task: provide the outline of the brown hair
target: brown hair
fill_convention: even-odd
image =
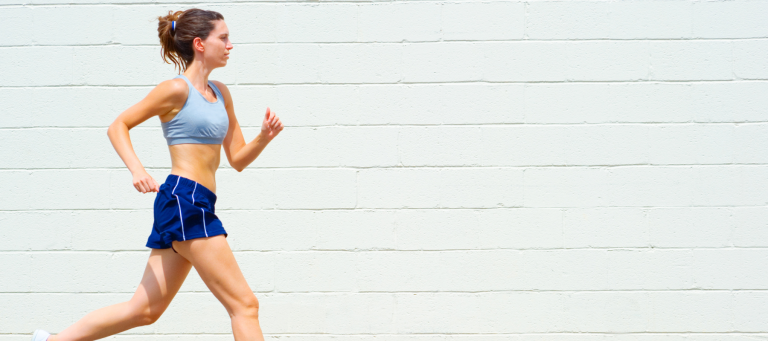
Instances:
[[[192,42],[198,36],[204,41],[215,27],[213,21],[224,19],[223,15],[214,11],[192,8],[184,11],[169,11],[168,15],[158,17],[159,22],[158,33],[161,45],[161,55],[164,61],[170,64],[169,59],[175,64],[174,68],[178,67],[182,73],[192,61],[194,57],[194,52]],[[172,30],[172,21],[176,21],[174,30]]]

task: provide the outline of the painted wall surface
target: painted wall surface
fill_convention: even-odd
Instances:
[[[215,70],[209,79],[225,82],[233,95],[236,113],[248,142],[257,135],[267,106],[275,110],[287,127],[242,174],[230,168],[224,156],[217,177],[217,210],[241,268],[261,304],[261,324],[268,340],[315,341],[488,341],[681,340],[732,341],[768,340],[768,1],[265,1],[211,2],[0,0],[0,335],[0,341],[23,341],[38,327],[57,333],[94,309],[130,299],[145,269],[155,194],[141,194],[132,187],[130,174],[105,135],[108,124],[162,81],[176,76],[173,66],[161,61],[156,16],[197,6],[224,14],[234,45],[228,67]],[[229,316],[193,270],[168,310],[155,324],[127,331],[107,340],[232,340]],[[170,171],[170,158],[157,117],[129,131],[136,153],[151,175],[161,183]]]

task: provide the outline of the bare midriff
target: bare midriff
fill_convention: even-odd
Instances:
[[[221,144],[177,144],[168,146],[170,151],[172,166],[171,173],[197,182],[205,187],[215,193],[216,189],[215,174],[220,164]]]

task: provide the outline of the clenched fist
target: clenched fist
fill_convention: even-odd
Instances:
[[[277,136],[283,128],[283,124],[282,123],[275,113],[271,111],[268,106],[261,129],[261,135],[266,138],[270,140]]]

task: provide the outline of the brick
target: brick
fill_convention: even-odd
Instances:
[[[238,54],[228,62],[228,66],[222,69],[222,75],[218,78],[227,83],[233,82],[240,83],[253,83],[255,79],[261,84],[290,83],[318,83],[320,79],[320,47],[316,44],[284,43],[286,44],[265,44],[243,45],[237,47],[238,52],[234,47],[232,53]]]
[[[609,170],[607,176],[608,185],[606,189],[605,200],[607,206],[689,206],[693,204],[694,193],[697,185],[693,177],[696,171],[694,167],[623,167]]]
[[[440,179],[441,185],[438,190],[441,196],[440,201],[441,207],[458,207],[462,208],[485,207],[518,207],[523,205],[523,193],[520,189],[523,183],[523,172],[516,169],[494,168],[483,168],[479,169],[465,168],[445,168],[440,171]]]
[[[7,130],[0,130],[0,139],[8,141],[6,150],[0,153],[1,158],[10,161],[3,166],[17,168],[56,168],[125,167],[124,163],[114,149],[106,133],[107,128],[77,128],[69,129],[47,128],[37,129]],[[151,129],[134,128],[129,132],[132,144],[144,167],[170,167],[170,159],[168,155],[166,143],[162,137],[162,132],[159,128]],[[31,145],[44,145],[49,147],[40,149],[38,153],[30,154],[17,152]],[[59,141],[69,141],[65,144],[57,143]]]
[[[688,80],[692,81],[711,80],[730,80],[734,79],[732,68],[732,42],[726,41],[692,41],[658,41],[650,42],[650,48],[651,80],[683,81]]]
[[[94,127],[103,128],[102,132],[106,136],[106,129],[120,113],[145,97],[151,89],[146,87],[64,87],[0,88],[0,100],[7,104],[4,119],[0,121],[0,127]],[[160,127],[159,119],[154,118],[143,123],[140,127],[155,126]]]
[[[602,330],[612,333],[621,332],[686,332],[692,330],[712,332],[728,332],[733,330],[728,319],[733,301],[729,292],[700,292],[583,292],[575,294],[546,292],[542,293],[487,293],[403,295],[397,295],[398,309],[394,322],[412,333],[469,333],[488,332],[501,333],[568,332],[591,332]],[[484,317],[459,322],[465,314]],[[760,294],[747,293],[745,297],[755,297]],[[757,303],[749,306],[757,308]],[[440,322],[427,323],[428,320]]]
[[[320,128],[292,128],[284,129],[276,140],[271,141],[269,145],[248,168],[267,167],[340,167],[358,166],[367,167],[396,166],[398,162],[397,147],[399,129],[385,127],[324,127]],[[248,129],[248,136],[255,136],[259,134],[261,128],[256,129]]]
[[[524,41],[520,42],[501,42],[481,44],[477,43],[472,53],[460,51],[456,51],[450,54],[461,53],[471,59],[475,59],[481,57],[474,54],[474,50],[478,50],[484,59],[481,66],[482,80],[494,82],[527,82],[564,81],[569,79],[569,45],[558,42]],[[461,68],[464,73],[461,80],[475,80],[474,73],[469,74],[473,69],[473,63],[468,62],[464,65],[455,64],[449,67]],[[450,76],[444,76],[440,80],[448,80]]]
[[[562,225],[562,211],[558,209],[515,208],[511,209],[478,210],[480,241],[484,249],[508,248],[523,249],[562,248],[564,244]]]
[[[517,263],[508,262],[508,271],[520,269],[518,279],[511,284],[515,289],[530,290],[600,290],[605,288],[609,274],[607,254],[605,250],[527,250],[521,252],[521,260]]]
[[[160,56],[156,46],[129,46],[112,45],[108,46],[79,46],[72,48],[72,58],[66,61],[71,61],[72,77],[72,84],[86,85],[139,85],[156,84],[162,81],[173,77],[173,66],[165,63]],[[135,72],[125,73],[123,77],[115,77],[116,68],[125,67],[132,68]]]
[[[115,7],[109,6],[89,6],[84,8],[76,6],[37,6],[32,9],[34,27],[45,27],[58,29],[35,29],[26,31],[33,34],[33,43],[41,45],[92,45],[109,44],[112,40],[112,18],[116,11]],[[156,32],[156,23],[154,27]]]
[[[692,3],[687,1],[623,1],[621,2],[608,2],[610,21],[610,38],[625,39],[656,39],[660,38],[675,39],[692,38],[692,17],[691,13]]]
[[[469,124],[492,123],[522,123],[524,116],[524,86],[519,84],[417,84],[395,85],[362,85],[357,88],[356,95],[358,108],[353,117],[355,124]]]
[[[496,2],[478,3],[472,2],[458,3],[442,3],[441,8],[441,17],[442,39],[447,40],[497,40],[522,39],[524,35],[525,7],[522,2]]]
[[[605,290],[676,290],[697,289],[696,280],[697,263],[691,250],[620,249],[606,250],[607,256],[607,269],[604,281]]]
[[[694,114],[691,88],[697,85],[664,83],[575,83],[525,84],[525,118],[527,123],[606,123],[653,122],[686,122],[692,120]]]
[[[356,31],[358,18],[358,6],[354,4],[324,4],[320,6],[316,4],[285,3],[276,8],[277,26],[275,33],[276,41],[283,42],[345,42],[354,41],[357,37]],[[326,20],[333,17],[333,20]]]
[[[355,204],[355,171],[350,169],[303,169],[259,170],[246,170],[241,173],[223,170],[218,175],[221,192],[216,192],[220,199],[216,208],[229,209],[286,208],[353,208]]]
[[[157,55],[159,58],[160,42],[157,31],[159,22],[158,17],[167,15],[169,11],[185,10],[170,4],[155,4],[149,3],[143,4],[139,4],[126,5],[98,6],[98,4],[93,6],[77,6],[72,8],[79,9],[85,13],[95,13],[104,12],[107,17],[107,23],[103,26],[97,27],[108,33],[111,43],[127,45],[152,45],[157,46]],[[225,10],[222,14],[225,16],[229,28],[233,30],[233,22]],[[207,6],[202,6],[197,8],[208,9]]]
[[[357,255],[355,265],[358,274],[356,281],[359,290],[368,292],[417,291],[471,291],[504,290],[521,286],[516,279],[525,274],[522,272],[524,259],[518,251],[476,251],[408,252],[400,251],[398,252],[368,252]]]
[[[409,166],[450,165],[473,166],[480,165],[481,154],[492,154],[490,153],[483,153],[482,146],[488,146],[493,144],[485,144],[483,132],[489,128],[481,127],[463,127],[405,127],[398,130],[398,149],[399,159],[402,165]],[[501,149],[493,148],[494,153]]]
[[[516,125],[511,126],[483,127],[478,134],[482,137],[468,146],[476,145],[475,152],[479,164],[484,165],[515,166],[546,165],[566,165],[566,152],[563,147],[568,142],[567,133],[568,128],[563,126]]]
[[[733,74],[739,79],[755,79],[764,80],[768,78],[768,62],[759,58],[759,55],[768,52],[768,41],[760,40],[742,40],[733,42]]]
[[[609,177],[608,171],[598,168],[583,168],[555,167],[553,168],[533,168],[525,169],[524,174],[525,207],[590,207],[607,205],[609,201],[608,193]]]
[[[650,246],[650,236],[646,211],[638,208],[617,208],[597,207],[595,208],[570,208],[563,210],[563,219],[562,223],[564,246],[568,248],[595,247],[626,247],[641,248]]]
[[[30,273],[30,271],[33,267],[33,255],[22,253],[0,253],[0,259],[3,259],[0,263],[0,270],[4,275],[0,280],[4,292],[31,292],[33,285],[33,278]]]
[[[38,250],[60,250],[72,248],[72,232],[75,227],[84,227],[78,224],[83,220],[78,221],[72,218],[77,214],[71,211],[59,210],[55,211],[0,211],[0,226],[4,226],[0,231],[0,250],[5,251]],[[85,230],[90,226],[84,223]],[[93,210],[87,211],[88,212],[100,212]],[[35,238],[28,238],[31,234]]]
[[[440,206],[440,192],[436,189],[443,185],[440,181],[440,170],[433,168],[423,169],[367,169],[359,171],[357,181],[357,208],[435,208]]]
[[[731,124],[686,125],[656,125],[649,129],[649,136],[648,140],[650,159],[650,164],[728,164],[734,162],[735,132],[735,126]]]
[[[755,291],[737,291],[733,293],[734,304],[733,305],[733,329],[746,332],[752,332],[765,330],[768,326],[768,315],[761,307],[768,303],[768,296],[765,292]]]
[[[768,136],[765,135],[768,133],[768,124],[752,124],[736,125],[734,128],[734,162],[742,164],[748,163],[751,164],[764,164],[768,163],[768,151],[764,148],[760,148],[768,143]]]
[[[302,333],[393,333],[398,325],[397,333],[503,333],[594,332],[602,330],[626,333],[679,333],[694,330],[709,333],[762,328],[764,324],[758,315],[752,315],[765,300],[764,294],[752,291],[743,291],[735,293],[698,291],[688,292],[586,292],[575,294],[552,292],[524,293],[516,292],[470,293],[333,294],[305,294],[301,295],[267,294],[258,295],[262,309],[262,326],[277,334],[298,330]],[[11,307],[26,305],[48,309],[26,309],[4,321],[3,329],[13,333],[27,332],[38,327],[30,323],[47,325],[50,331],[57,332],[92,310],[129,299],[131,294],[6,294],[2,298]],[[160,320],[153,325],[129,330],[126,335],[146,333],[231,333],[228,317],[216,299],[210,293],[180,293]],[[53,314],[60,315],[65,312],[61,323],[55,322]],[[734,327],[727,317],[732,315],[738,317]],[[297,314],[305,321],[302,325],[295,325]],[[328,318],[344,322],[329,324],[325,322]],[[185,313],[187,318],[180,320],[172,318]],[[466,312],[479,318],[466,320]],[[462,318],[466,323],[457,323]]]
[[[609,92],[613,85],[607,84],[567,83],[533,83],[525,85],[525,123],[570,123],[603,122],[611,120],[614,113],[610,110],[611,97]],[[552,98],[560,99],[553,102]]]
[[[522,193],[513,189],[519,186],[522,174],[519,170],[498,168],[484,169],[434,169],[426,168],[424,169],[403,169],[361,170],[358,180],[358,206],[364,208],[421,208],[454,207],[468,208],[481,207],[504,207],[517,206],[522,203]]]
[[[648,127],[640,125],[604,125],[550,126],[546,125],[524,126],[507,126],[475,127],[412,127],[400,129],[398,146],[402,164],[408,166],[425,166],[434,165],[457,166],[517,166],[540,165],[593,165],[644,164],[648,163]],[[431,146],[438,146],[436,150]]]
[[[699,167],[694,175],[696,185],[693,189],[694,196],[692,201],[694,206],[764,206],[768,201],[768,169],[762,166],[746,166],[720,167]]]
[[[768,89],[768,83],[762,82],[706,82],[691,85],[692,99],[690,108],[693,113],[693,119],[698,122],[736,122],[765,121],[766,107],[768,103],[768,98],[760,95]]]
[[[308,293],[298,295],[294,294],[286,295],[282,294],[257,296],[260,300],[260,321],[265,328],[277,333],[296,333],[305,334],[309,333],[332,334],[391,334],[397,330],[393,321],[393,316],[398,308],[396,299],[393,294],[363,293]]]
[[[488,58],[487,44],[467,42],[442,42],[438,43],[405,43],[396,47],[388,47],[389,50],[397,50],[402,52],[398,63],[402,63],[400,67],[400,82],[439,82],[491,80],[487,77],[482,77],[485,70],[484,66],[493,64],[494,72],[499,63],[485,62],[483,58]]]
[[[564,143],[563,147],[565,157],[564,164],[571,165],[605,165],[628,164],[646,164],[649,158],[648,144],[649,128],[641,125],[624,125],[588,126],[570,127],[564,130]]]
[[[692,3],[693,26],[693,33],[695,38],[764,38],[768,33],[768,25],[759,14],[768,11],[768,4],[761,1],[737,1],[721,2],[697,1]]]
[[[349,292],[358,290],[357,281],[358,266],[355,253],[338,251],[314,252],[298,252],[282,253],[276,256],[275,263],[275,291],[280,292]]]
[[[526,36],[530,39],[570,39],[609,38],[610,18],[609,6],[608,2],[586,1],[560,2],[537,2],[526,3],[527,10],[526,23]]]
[[[76,78],[77,69],[73,62],[74,48],[65,46],[59,47],[30,46],[15,48],[0,48],[0,60],[11,61],[0,66],[0,74],[4,75],[0,83],[0,87],[12,86],[68,85],[77,83]],[[53,54],[57,58],[47,58]],[[45,56],[45,60],[41,59]]]
[[[230,40],[235,44],[262,42],[277,42],[277,32],[284,28],[279,25],[283,17],[278,15],[280,8],[287,4],[277,4],[266,2],[261,3],[257,2],[251,3],[231,3],[222,1],[205,4],[204,8],[220,12],[225,18],[225,20],[231,32]],[[284,37],[292,32],[283,32]]]
[[[441,4],[437,3],[401,2],[391,3],[364,3],[356,6],[358,11],[359,23],[365,23],[356,27],[357,36],[350,39],[351,41],[372,42],[433,41],[439,40],[441,32]]]
[[[26,45],[30,45],[34,43],[34,38],[27,35],[31,32],[36,32],[34,29],[35,26],[33,21],[34,15],[34,9],[30,7],[16,7],[6,6],[0,14],[0,19],[4,24],[0,32],[5,38],[0,42],[0,46]]]
[[[733,225],[733,230],[732,241],[734,246],[749,247],[760,247],[765,246],[765,237],[768,237],[768,208],[764,207],[740,207],[732,209]]]
[[[616,168],[610,171],[609,180],[610,184],[609,205],[614,206],[720,206],[743,205],[764,205],[766,199],[764,193],[768,185],[763,178],[765,171],[762,167],[730,166],[687,167],[626,167]]]
[[[318,48],[318,58],[314,69],[318,72],[320,83],[397,83],[404,79],[408,71],[403,70],[404,54],[407,47],[399,44],[320,44]]]
[[[650,303],[655,311],[664,311],[664,314],[656,314],[649,316],[648,330],[659,332],[728,332],[733,330],[732,316],[747,313],[749,311],[741,311],[734,309],[734,299],[732,293],[723,291],[708,292],[704,291],[695,291],[693,292],[661,292],[650,295]]]
[[[766,276],[763,270],[768,264],[768,250],[761,249],[740,248],[742,249],[698,249],[692,251],[694,261],[691,267],[695,274],[696,286],[703,289],[741,289],[752,290],[765,288]]]
[[[73,170],[40,170],[36,171],[3,171],[6,181],[1,183],[3,193],[7,193],[6,202],[2,202],[4,209],[44,209],[48,208],[63,209],[77,209],[108,208],[109,203],[108,198],[109,171],[87,170],[83,171]]]
[[[653,247],[688,247],[692,248],[711,247],[727,247],[731,245],[731,236],[733,232],[732,210],[724,208],[688,208],[656,208],[648,210],[647,217],[650,236],[650,242]]]
[[[454,209],[440,210],[434,210],[430,209],[424,210],[413,209],[393,211],[397,250],[438,250],[461,249],[479,249],[487,246],[482,240],[483,234],[482,226],[488,226],[480,223],[480,212],[476,210],[458,210]]]
[[[514,208],[512,209],[504,209],[482,210],[478,211],[480,242],[484,249],[509,248],[526,249],[562,248],[564,244],[562,223],[563,217],[561,209]]]
[[[568,61],[568,79],[584,81],[627,81],[648,80],[652,71],[649,65],[649,47],[647,42],[619,42],[591,41],[587,42],[570,43],[567,45]]]
[[[316,226],[318,233],[318,238],[312,249],[327,250],[387,250],[401,247],[398,243],[400,231],[397,224],[395,211],[381,210],[370,210],[336,211],[329,210],[315,213],[310,224]]]

